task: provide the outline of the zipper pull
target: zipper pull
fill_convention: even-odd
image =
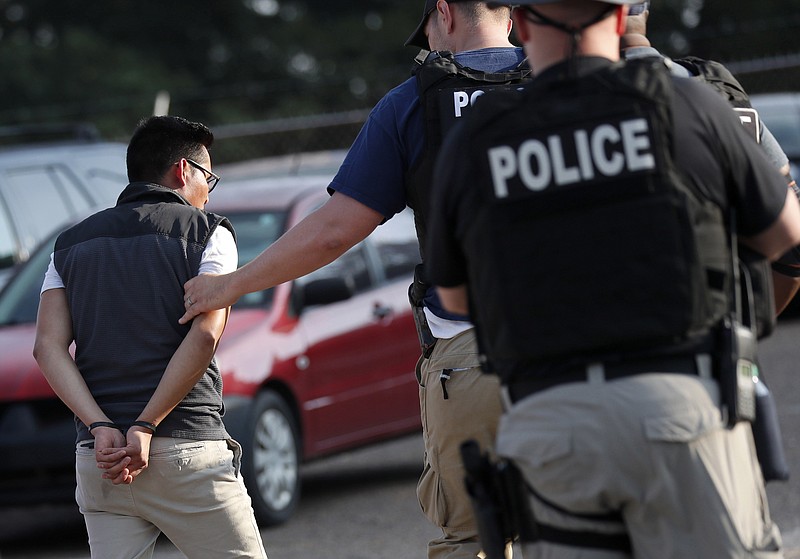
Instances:
[[[450,378],[450,374],[452,371],[452,369],[444,369],[440,374],[440,381],[442,388],[443,396],[446,401],[449,397],[446,387],[446,383]]]

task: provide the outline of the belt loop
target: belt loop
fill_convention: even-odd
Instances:
[[[603,363],[589,363],[586,368],[587,379],[588,383],[593,384],[601,384],[605,382],[605,368]]]
[[[710,354],[702,353],[704,354],[697,354],[695,357],[698,375],[699,377],[704,379],[708,379],[712,378],[712,363]]]

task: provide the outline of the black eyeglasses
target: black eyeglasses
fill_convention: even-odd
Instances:
[[[191,159],[185,159],[189,164],[207,174],[206,181],[208,185],[208,189],[209,193],[214,189],[220,180],[220,177],[214,173],[206,169],[198,163]]]

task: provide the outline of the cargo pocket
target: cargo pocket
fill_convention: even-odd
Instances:
[[[429,520],[436,526],[447,526],[449,516],[446,498],[441,488],[440,477],[436,471],[431,467],[429,463],[426,463],[417,486],[417,496],[422,511]]]
[[[669,474],[674,482],[692,493],[691,501],[706,503],[708,513],[736,531],[743,549],[757,549],[761,547],[766,528],[770,522],[767,510],[765,490],[756,461],[749,424],[741,422],[731,429],[724,428],[718,409],[704,409],[688,409],[670,417],[650,418],[645,421],[645,434],[652,443],[673,444],[674,448],[666,447],[659,450],[657,444],[653,448],[653,459],[670,464]]]

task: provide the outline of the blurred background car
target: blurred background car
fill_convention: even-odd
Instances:
[[[800,178],[800,93],[794,92],[781,93],[755,94],[751,96],[751,103],[757,110],[761,119],[767,126],[783,149],[790,161],[792,175],[796,180]]]
[[[0,287],[5,282],[15,266],[27,260],[35,247],[54,231],[73,221],[91,209],[113,206],[120,191],[120,186],[127,182],[125,161],[126,144],[102,141],[94,128],[86,125],[49,125],[45,126],[18,126],[0,127]]]
[[[371,236],[331,264],[296,281],[242,297],[234,307],[216,354],[224,382],[226,427],[244,448],[242,469],[259,522],[265,526],[283,522],[291,516],[300,497],[300,462],[420,430],[418,389],[414,371],[419,349],[407,296],[413,269],[420,259],[411,213],[403,212],[378,228]],[[17,271],[0,294],[0,454],[0,506],[72,500],[74,488],[74,427],[72,413],[56,399],[31,356],[40,288],[54,240],[53,236]],[[229,216],[237,233],[241,266],[246,263],[298,221],[324,203],[330,175],[237,179],[228,181],[224,180],[212,195],[208,210]]]

